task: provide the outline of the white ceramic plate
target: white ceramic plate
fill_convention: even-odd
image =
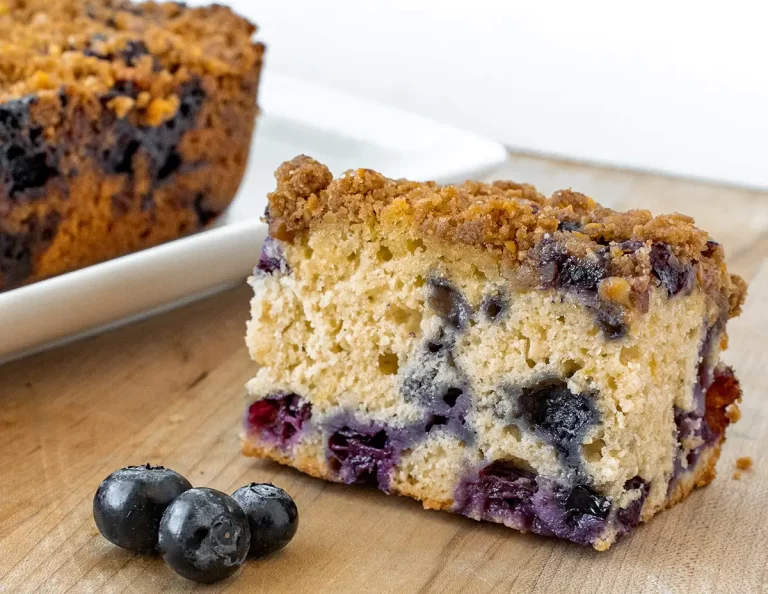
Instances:
[[[215,228],[170,243],[0,294],[0,363],[193,300],[246,278],[256,263],[267,228],[258,218],[264,213],[267,193],[274,187],[273,171],[284,161],[305,153],[327,164],[336,175],[350,168],[367,167],[395,177],[452,182],[482,176],[504,161],[506,153],[501,145],[429,120],[295,80],[265,73],[260,100],[263,113],[259,120],[248,171],[236,200]]]

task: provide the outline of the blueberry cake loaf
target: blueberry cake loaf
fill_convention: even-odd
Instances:
[[[0,0],[0,291],[8,289],[173,239],[208,225],[233,199],[245,169],[257,108],[256,99],[264,47],[252,40],[254,26],[224,7],[188,8],[178,3],[135,3],[125,0]]]
[[[345,483],[363,483],[420,500],[426,508],[441,509],[605,550],[620,536],[713,479],[727,424],[738,417],[739,383],[718,358],[726,343],[725,322],[739,313],[747,289],[741,278],[727,274],[722,247],[681,214],[653,217],[647,211],[616,212],[599,206],[585,195],[563,190],[546,199],[530,186],[506,182],[449,186],[389,179],[364,168],[334,179],[325,166],[305,156],[280,167],[267,212],[270,234],[251,282],[255,292],[246,342],[259,370],[249,384],[243,436],[245,454],[267,457],[317,477]]]

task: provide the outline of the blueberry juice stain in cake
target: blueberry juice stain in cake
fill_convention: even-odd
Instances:
[[[517,529],[565,539],[583,545],[591,545],[614,522],[618,531],[623,534],[631,531],[640,521],[641,511],[650,486],[638,476],[625,483],[625,490],[634,492],[636,496],[625,508],[614,509],[614,503],[611,498],[602,495],[587,484],[566,485],[538,475],[529,469],[523,468],[519,460],[496,460],[461,480],[455,492],[453,511],[475,519],[500,522]]]
[[[328,437],[327,450],[329,466],[342,482],[349,484],[360,484],[374,486],[385,492],[389,491],[389,483],[398,456],[387,429],[374,423],[367,425],[350,419]]]
[[[699,351],[699,365],[697,371],[697,380],[693,390],[693,409],[688,411],[675,407],[674,418],[677,436],[677,451],[672,475],[668,487],[668,494],[672,492],[682,477],[694,469],[702,453],[710,449],[722,438],[726,428],[730,422],[728,410],[730,406],[739,401],[742,393],[740,385],[731,368],[724,365],[718,365],[716,343],[724,330],[725,320],[718,320],[704,331]],[[674,278],[682,278],[676,274],[669,273]]]
[[[179,147],[184,136],[195,127],[206,97],[200,80],[195,79],[184,85],[178,92],[180,103],[175,115],[157,126],[141,126],[125,118],[107,121],[115,116],[105,109],[103,126],[115,128],[112,144],[102,147],[94,155],[97,163],[108,174],[114,175],[119,174],[128,175],[131,180],[135,177],[138,157],[142,156],[146,164],[150,179],[154,185],[168,181],[184,167],[189,168],[195,165],[185,163]],[[126,97],[135,100],[140,91],[132,81],[117,81],[112,90],[101,99],[105,105],[118,97]],[[202,228],[220,213],[208,210],[203,203],[204,195],[197,193],[193,206],[198,215],[199,223]],[[146,211],[154,205],[151,194],[144,198],[142,206]]]
[[[467,434],[463,419],[460,421],[448,414],[439,414],[427,411],[421,420],[396,426],[392,424],[360,418],[349,412],[342,412],[322,422],[323,430],[327,436],[326,447],[326,456],[330,470],[338,481],[348,484],[357,484],[375,487],[384,492],[389,494],[392,475],[404,452],[415,445],[428,439],[433,432],[444,430],[461,437]],[[448,399],[460,398],[452,393]]]
[[[513,400],[513,423],[521,423],[525,429],[534,433],[557,450],[563,462],[567,465],[578,470],[583,466],[581,448],[584,438],[589,430],[600,422],[593,395],[575,393],[570,390],[566,381],[558,379],[552,379],[540,383],[532,387],[522,389]]]
[[[531,531],[535,514],[532,499],[538,488],[536,477],[534,473],[516,466],[513,461],[499,460],[480,469],[476,476],[462,482],[455,493],[454,510],[459,513],[480,519],[503,518],[514,527]]]
[[[58,165],[61,149],[47,144],[44,139],[43,128],[32,121],[30,110],[38,100],[36,96],[32,95],[24,98],[11,101],[0,107],[0,182],[5,196],[11,200],[30,199],[42,197],[41,190],[50,179],[59,175]]]
[[[467,443],[474,440],[466,419],[470,406],[469,382],[455,360],[455,335],[468,327],[472,309],[459,291],[446,281],[433,279],[429,282],[427,303],[442,322],[437,332],[423,342],[400,380],[400,392],[405,402],[416,405],[422,409],[421,419],[398,426],[356,419],[352,413],[343,413],[323,424],[327,435],[326,454],[331,471],[342,482],[374,486],[388,493],[392,474],[404,450],[444,431]]]
[[[13,288],[22,284],[29,279],[33,272],[35,255],[45,250],[51,243],[56,235],[59,227],[61,216],[54,211],[41,218],[36,215],[31,215],[24,223],[24,228],[21,232],[11,233],[0,230],[0,287]]]
[[[466,374],[457,363],[456,338],[469,327],[474,311],[464,296],[447,280],[432,276],[428,283],[426,304],[441,322],[436,332],[422,343],[406,370],[400,386],[400,392],[405,402],[418,404],[424,410],[423,432],[427,434],[436,430],[448,431],[463,441],[471,442],[473,438],[466,419],[470,406],[470,383]]]
[[[587,256],[573,256],[562,243],[550,236],[533,250],[530,258],[538,269],[541,289],[554,289],[574,294],[583,305],[595,311],[595,318],[605,337],[611,340],[620,340],[626,336],[628,329],[624,320],[625,314],[624,307],[602,300],[599,293],[600,282],[609,278],[609,266],[612,250],[621,250],[626,256],[648,247],[645,242],[633,240],[606,245]],[[691,265],[681,262],[666,243],[655,242],[651,245],[648,257],[652,274],[670,298],[690,294],[695,283],[695,271]],[[647,308],[648,293],[634,294],[632,300],[643,313]],[[570,226],[561,230],[571,231]]]
[[[611,500],[583,484],[569,486],[560,484],[521,467],[516,460],[497,460],[481,468],[477,473],[461,480],[454,495],[453,511],[476,519],[496,521],[517,529],[566,539],[584,545],[592,544],[606,528],[611,507]]]
[[[472,309],[467,301],[461,293],[450,283],[446,280],[434,277],[429,279],[428,303],[431,309],[453,330],[465,330],[472,315]]]
[[[34,94],[26,97],[8,102],[0,106],[0,207],[6,199],[11,205],[34,201],[44,196],[46,184],[60,175],[59,168],[62,147],[51,146],[45,142],[43,128],[32,120],[31,109],[39,100]],[[60,213],[42,211],[29,214],[26,219],[12,227],[5,227],[0,220],[0,285],[6,289],[14,288],[24,283],[33,274],[36,257],[48,248],[58,231],[61,219]]]
[[[661,243],[654,243],[651,248],[650,257],[651,268],[653,273],[659,281],[660,285],[665,288],[669,297],[673,297],[679,294],[690,294],[694,286],[695,277],[693,269],[690,265],[683,265],[675,255],[667,244]]]
[[[312,405],[296,394],[275,394],[254,402],[246,409],[244,421],[245,433],[258,435],[265,442],[275,444],[282,448],[287,448],[295,444],[300,438],[307,422],[312,416]]]
[[[436,431],[448,431],[465,441],[472,441],[472,436],[467,424],[467,416],[470,406],[469,383],[465,375],[457,365],[453,351],[455,340],[449,333],[441,329],[438,334],[425,342],[405,372],[400,388],[400,392],[405,402],[416,404],[423,409],[423,420],[415,426],[421,425],[424,435]]]
[[[518,529],[561,538],[585,545],[592,544],[604,533],[611,521],[612,500],[598,492],[584,469],[582,446],[585,436],[601,421],[594,402],[594,395],[573,393],[564,379],[551,378],[527,388],[503,390],[512,402],[512,411],[507,421],[535,435],[556,450],[563,465],[568,469],[563,478],[556,479],[538,475],[527,463],[517,459],[504,459],[492,461],[466,476],[458,485],[454,494],[454,511],[476,519],[498,521]],[[616,510],[618,529],[626,532],[638,522],[644,494],[638,492],[637,502],[628,511]],[[638,478],[638,484],[627,485],[627,489],[640,489],[644,484]]]
[[[259,262],[254,271],[254,277],[261,277],[271,274],[290,274],[291,271],[286,259],[284,251],[280,241],[268,236],[264,242],[260,256]]]

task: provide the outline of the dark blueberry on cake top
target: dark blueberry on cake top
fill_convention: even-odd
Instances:
[[[693,280],[693,271],[690,265],[684,264],[676,257],[668,245],[664,243],[654,243],[651,249],[650,260],[653,273],[658,279],[660,283],[667,291],[670,296],[674,296],[684,291],[687,292],[692,288]]]
[[[540,272],[542,285],[546,288],[552,287],[567,291],[596,292],[600,281],[607,276],[604,259],[604,252],[598,251],[590,256],[578,257],[571,255],[564,245],[552,238],[548,238],[539,246]]]
[[[573,221],[563,221],[559,223],[558,228],[559,231],[569,232],[580,231],[582,227],[581,223]]]

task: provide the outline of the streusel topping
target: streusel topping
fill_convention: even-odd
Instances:
[[[0,0],[0,101],[6,101],[45,91],[54,91],[66,85],[74,85],[97,96],[110,92],[116,81],[131,81],[144,95],[140,98],[146,108],[152,100],[166,98],[178,84],[205,74],[244,76],[262,61],[263,45],[251,41],[256,27],[226,7],[216,5],[202,8],[186,8],[180,3],[134,3],[127,0]],[[115,105],[116,110],[124,110],[127,106]],[[154,109],[160,110],[163,105],[157,104]]]
[[[459,185],[442,185],[390,179],[369,169],[351,170],[335,180],[327,167],[307,156],[300,156],[280,166],[276,173],[277,190],[269,195],[268,220],[272,237],[290,242],[329,215],[357,222],[373,219],[411,226],[421,237],[436,237],[446,241],[484,248],[507,263],[527,263],[534,256],[541,259],[542,246],[555,242],[565,258],[601,257],[610,275],[630,277],[635,287],[657,267],[671,294],[684,288],[682,280],[670,277],[679,273],[682,278],[684,266],[696,266],[696,279],[704,291],[712,295],[731,316],[739,314],[746,294],[746,284],[740,277],[727,274],[722,247],[708,237],[707,233],[696,227],[693,218],[680,214],[654,216],[647,210],[619,212],[601,206],[589,197],[571,190],[558,191],[549,198],[539,194],[533,186],[506,181],[491,183],[469,182]]]

